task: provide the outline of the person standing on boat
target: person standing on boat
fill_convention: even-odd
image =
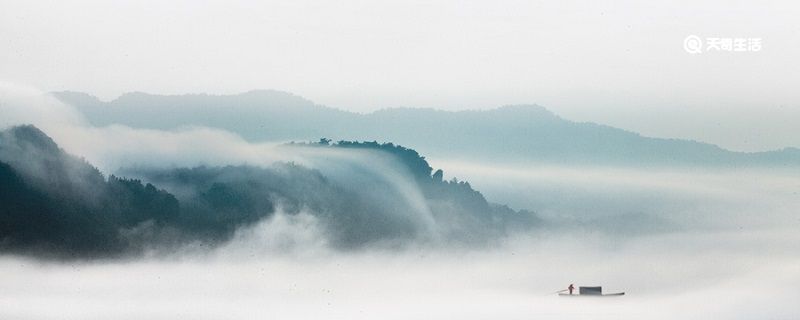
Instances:
[[[570,296],[571,295],[573,294],[574,287],[575,289],[574,284],[570,284],[568,288]]]

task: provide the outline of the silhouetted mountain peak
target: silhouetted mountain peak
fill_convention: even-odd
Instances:
[[[51,154],[55,154],[60,152],[58,145],[47,135],[36,127],[32,125],[23,125],[10,128],[0,133],[0,148],[6,148],[13,144],[18,148],[25,150],[35,149],[47,152]]]

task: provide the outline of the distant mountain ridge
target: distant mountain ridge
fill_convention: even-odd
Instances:
[[[289,93],[270,90],[258,90],[235,95],[154,95],[143,93],[127,93],[112,101],[104,102],[88,94],[73,92],[58,92],[52,93],[63,102],[74,105],[95,125],[121,124],[138,128],[169,129],[191,125],[207,126],[231,131],[250,141],[314,141],[323,137],[339,140],[366,140],[389,141],[410,146],[427,155],[484,160],[502,159],[511,162],[535,162],[589,164],[657,165],[800,166],[800,149],[793,148],[771,151],[750,153],[729,151],[711,144],[688,140],[643,137],[637,133],[599,124],[566,120],[540,106],[532,105],[506,106],[491,110],[469,111],[444,111],[431,109],[391,108],[365,114],[353,113],[315,104],[309,100]]]

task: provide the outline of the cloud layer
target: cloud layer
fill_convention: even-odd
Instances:
[[[82,318],[87,319],[172,319],[182,317],[197,319],[327,318],[348,319],[480,319],[491,318],[514,319],[741,319],[764,318],[791,319],[800,317],[796,287],[800,286],[797,252],[800,203],[800,178],[795,171],[745,170],[694,171],[686,168],[665,168],[658,171],[613,167],[505,166],[435,159],[434,165],[448,169],[446,174],[468,180],[491,200],[541,212],[547,225],[479,248],[411,246],[399,251],[384,247],[352,252],[332,251],[323,221],[305,209],[291,214],[278,209],[271,217],[235,231],[229,242],[210,250],[198,241],[166,254],[154,250],[143,259],[58,263],[7,255],[0,256],[0,270],[14,277],[6,277],[0,297],[0,317],[30,319]],[[387,191],[403,200],[410,216],[424,226],[431,214],[418,206],[421,195],[407,175],[390,160],[371,153],[309,148],[288,150],[267,144],[250,144],[229,133],[201,128],[188,128],[172,131],[142,130],[118,126],[88,128],[67,106],[50,106],[49,98],[23,99],[37,94],[16,88],[17,97],[0,104],[6,125],[27,121],[51,130],[57,143],[99,165],[106,174],[127,166],[140,171],[200,165],[241,165],[266,166],[276,161],[292,161],[318,169],[331,179],[370,192],[363,181],[381,181],[373,196]],[[590,300],[559,298],[552,293],[569,285],[603,285],[606,291],[626,291],[627,296],[617,299]],[[46,111],[61,110],[46,117],[30,110]],[[33,101],[42,101],[40,110]]]

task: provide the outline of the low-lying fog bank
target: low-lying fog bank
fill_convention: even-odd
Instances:
[[[488,198],[504,200],[515,206],[530,205],[546,214],[550,224],[486,248],[410,247],[403,250],[369,249],[345,252],[329,249],[314,216],[277,214],[265,221],[239,231],[229,243],[213,250],[189,246],[176,253],[152,253],[143,259],[61,263],[39,261],[10,256],[0,257],[0,268],[6,275],[0,295],[0,317],[20,319],[178,319],[534,319],[795,319],[800,317],[797,288],[800,284],[800,247],[797,175],[780,171],[694,171],[683,169],[647,171],[625,169],[548,167],[508,168],[436,162],[485,191]],[[626,296],[613,298],[564,298],[554,293],[570,285],[602,285],[606,292],[626,291]],[[649,215],[650,219],[631,219],[639,214]],[[633,221],[620,226],[627,216]]]
[[[629,235],[694,230],[721,229],[739,231],[770,229],[775,226],[800,228],[800,173],[789,169],[753,168],[679,167],[634,168],[616,167],[564,166],[531,164],[527,166],[510,166],[499,164],[483,164],[434,158],[432,165],[447,168],[447,174],[467,180],[489,199],[512,207],[529,209],[551,222],[550,227],[584,227],[589,230],[603,230],[613,234],[625,233]]]
[[[65,150],[98,166],[99,172],[77,158],[67,163],[91,169],[97,186],[113,185],[99,173],[113,174],[123,167],[139,178],[160,182],[179,197],[207,196],[226,188],[186,189],[184,185],[156,179],[183,167],[202,172],[234,164],[241,176],[268,175],[276,160],[308,166],[299,171],[357,195],[355,202],[376,210],[356,210],[350,205],[340,205],[334,215],[322,215],[308,208],[330,210],[333,202],[307,201],[318,206],[297,206],[292,214],[283,212],[279,202],[265,214],[226,230],[220,242],[191,241],[163,250],[155,247],[120,256],[94,255],[95,259],[42,260],[8,254],[0,255],[0,319],[578,319],[799,319],[800,281],[800,174],[787,169],[627,168],[538,165],[515,167],[432,159],[432,167],[442,168],[445,174],[423,167],[425,185],[393,160],[364,153],[325,148],[296,148],[292,153],[272,143],[252,144],[228,132],[205,128],[181,128],[169,131],[140,129],[121,126],[90,127],[70,108],[30,90],[14,89],[24,94],[3,96],[1,128],[26,123],[37,125]],[[339,227],[368,228],[378,239],[399,226],[390,218],[412,219],[410,237],[398,237],[405,246],[375,246],[368,240],[350,250],[337,250],[330,242]],[[494,208],[501,213],[527,212],[537,219],[518,229],[519,219],[508,219],[481,241],[433,241],[440,235],[471,239],[489,230],[490,224],[463,223],[464,212],[487,213],[481,208]],[[596,299],[561,298],[554,294],[570,285],[602,285],[607,292],[626,291],[625,297]],[[64,239],[30,223],[30,216],[18,215],[12,221],[32,228],[10,231],[30,231],[53,244],[64,244]],[[12,148],[6,154],[16,168],[24,168],[43,158],[38,153],[26,158]],[[320,188],[308,188],[289,175],[296,195],[320,196]],[[89,224],[69,223],[80,239],[94,220],[81,219]],[[500,215],[477,215],[470,221],[495,222]],[[146,218],[126,231],[148,231]],[[150,232],[126,232],[153,241]],[[154,187],[126,181],[158,195]],[[282,185],[268,190],[273,195],[288,188]],[[29,240],[30,233],[19,232],[21,241]],[[239,203],[221,191],[221,199]],[[373,221],[384,229],[376,229],[363,221]],[[61,160],[61,149],[49,148]],[[226,219],[223,211],[207,210]],[[26,180],[10,179],[15,187]],[[30,169],[31,177],[44,171]],[[54,193],[68,189],[52,186]],[[511,206],[489,206],[489,202]]]
[[[755,318],[796,319],[800,314],[796,305],[800,275],[796,238],[777,232],[763,233],[673,234],[642,237],[630,242],[603,236],[543,234],[532,238],[519,238],[493,250],[440,250],[374,251],[344,254],[321,249],[310,238],[299,239],[294,249],[261,247],[243,239],[209,254],[189,254],[125,261],[46,263],[6,256],[0,259],[0,269],[4,270],[3,288],[0,292],[0,317],[22,319],[267,319],[600,319],[750,319]],[[553,293],[570,285],[603,285],[606,292],[626,291],[625,297],[588,299],[558,297]],[[266,223],[244,237],[252,238],[277,226]]]

